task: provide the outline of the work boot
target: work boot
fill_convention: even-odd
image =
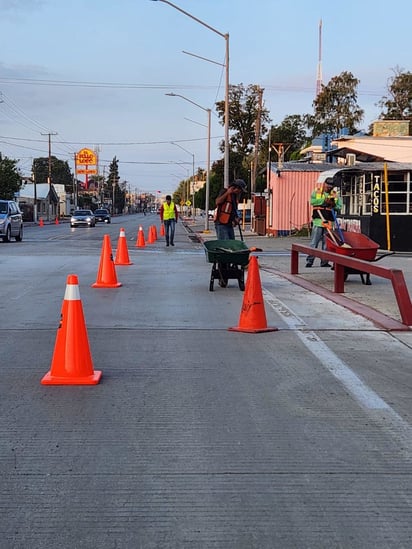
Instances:
[[[314,265],[312,263],[308,262],[307,262],[305,266],[307,267],[305,268],[310,268]]]
[[[321,267],[330,267],[332,266],[328,263],[321,263]]]

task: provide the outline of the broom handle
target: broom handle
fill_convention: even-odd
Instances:
[[[326,229],[331,239],[335,245],[339,247],[339,245],[335,237],[332,232],[328,226],[325,226]],[[328,224],[327,223],[323,215],[320,210],[318,210],[319,216],[324,224]]]
[[[335,225],[335,226],[337,229],[340,237],[343,243],[345,243],[345,241],[344,236],[337,218],[336,213],[334,209],[332,209],[332,214],[334,219]]]

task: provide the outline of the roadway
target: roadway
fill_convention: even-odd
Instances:
[[[177,223],[176,247],[166,248],[160,236],[157,215],[115,217],[111,225],[71,229],[67,224],[26,227],[23,243],[0,244],[0,345],[1,353],[0,536],[2,549],[98,548],[217,548],[228,549],[303,548],[406,548],[412,546],[411,494],[412,454],[412,380],[410,332],[391,332],[327,298],[293,283],[272,268],[289,261],[284,246],[260,258],[266,267],[260,270],[268,326],[278,327],[274,332],[251,334],[227,331],[238,324],[244,294],[232,280],[227,287],[208,291],[211,266],[193,228]],[[42,386],[39,381],[50,368],[67,276],[77,274],[94,367],[104,373],[97,386]],[[104,234],[109,234],[114,251],[121,227],[125,228],[131,265],[115,268],[121,288],[91,288],[96,279]],[[142,248],[135,247],[139,225],[146,229],[156,223],[159,240]],[[315,268],[305,276],[327,276]]]

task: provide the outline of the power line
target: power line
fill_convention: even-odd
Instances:
[[[98,88],[133,89],[146,89],[151,90],[155,89],[162,90],[166,89],[185,90],[207,90],[216,89],[216,85],[197,85],[177,83],[178,84],[139,84],[115,82],[70,81],[60,80],[30,79],[10,78],[0,77],[0,82],[7,84],[17,84],[48,86],[75,87]],[[303,92],[313,94],[313,87],[303,86],[276,85],[263,83],[260,85],[268,91],[287,92]],[[359,89],[359,95],[368,95],[380,97],[382,92],[375,90],[367,90]]]

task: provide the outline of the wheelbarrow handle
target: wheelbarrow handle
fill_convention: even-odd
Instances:
[[[375,262],[380,260],[388,256],[394,255],[395,253],[394,251],[390,251],[375,257],[372,261]]]

